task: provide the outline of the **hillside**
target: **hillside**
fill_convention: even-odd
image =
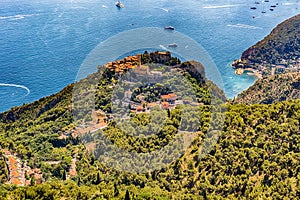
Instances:
[[[241,68],[250,70],[255,72],[259,74],[264,77],[267,76],[280,73],[293,72],[299,71],[300,67],[300,14],[299,14],[283,22],[273,29],[271,33],[262,40],[256,44],[244,51],[240,59],[233,62],[232,66],[237,69]]]
[[[280,74],[267,77],[263,79],[259,79],[256,83],[246,90],[244,91],[235,98],[233,102],[241,104],[271,104],[271,103],[300,98],[300,73],[288,73],[286,74]]]
[[[278,102],[268,105],[238,105],[224,104],[221,108],[226,114],[220,136],[215,139],[209,132],[210,126],[222,126],[222,117],[217,114],[211,122],[211,91],[222,103],[224,93],[206,78],[204,70],[201,64],[194,61],[182,62],[174,58],[158,59],[157,54],[151,56],[147,53],[142,55],[143,65],[137,68],[135,57],[109,63],[104,68],[77,83],[68,86],[60,92],[27,105],[14,108],[0,115],[0,144],[2,151],[0,155],[0,199],[152,199],[299,199],[300,189],[300,137],[299,133],[300,109],[300,100],[295,100]],[[185,77],[196,92],[196,98],[185,99],[185,103],[161,112],[153,110],[152,118],[159,119],[165,113],[168,122],[161,127],[151,126],[151,131],[162,128],[158,133],[145,138],[137,137],[145,128],[134,130],[129,122],[122,131],[114,119],[104,119],[102,115],[113,113],[113,91],[122,74],[130,68],[139,73],[150,72],[152,78],[164,74],[170,76],[170,70],[175,70]],[[128,151],[143,154],[164,147],[174,139],[179,122],[185,107],[194,104],[199,109],[194,116],[194,110],[184,114],[189,120],[201,122],[195,127],[191,124],[184,125],[183,130],[197,129],[196,137],[184,153],[168,165],[160,168],[138,173],[133,172],[119,171],[100,161],[102,157],[106,159],[108,155],[106,151],[98,151],[99,155],[90,153],[94,148],[104,150],[105,139],[99,137],[93,138],[94,144],[90,143],[92,137],[100,133],[114,144]],[[159,104],[160,100],[169,101],[171,107],[174,95],[167,82],[162,84],[147,84],[132,91],[132,95],[128,101],[137,104],[143,100],[142,109],[130,107],[131,113],[130,117],[141,126],[149,123],[149,115],[147,111],[153,103]],[[86,88],[96,81],[100,81],[97,84],[97,93],[95,97],[96,109],[103,110],[91,116],[84,112],[77,113],[80,119],[75,121],[72,108],[72,96],[75,87],[83,97],[88,94]],[[283,85],[290,82],[285,91],[292,87],[299,88],[297,73],[283,76],[276,75],[265,81]],[[215,141],[218,143],[203,156],[202,152],[208,150],[204,147]],[[117,88],[117,95],[125,99],[129,91],[122,91]],[[146,165],[136,160],[135,165],[130,168]],[[153,161],[165,162],[158,155]],[[97,127],[105,127],[100,131]],[[102,78],[98,80],[101,71]],[[106,149],[113,148],[108,145]],[[95,130],[91,135],[91,130]]]
[[[199,157],[201,138],[194,141],[192,145],[183,156],[178,159],[169,166],[160,170],[156,170],[145,174],[129,173],[116,171],[105,166],[91,156],[79,145],[65,146],[60,152],[66,157],[67,151],[71,152],[77,148],[77,169],[78,174],[69,180],[63,181],[63,177],[52,178],[48,175],[48,180],[45,184],[22,187],[14,187],[7,185],[0,185],[0,194],[3,199],[60,199],[64,198],[79,199],[124,199],[127,190],[131,199],[210,199],[214,198],[225,199],[284,199],[298,199],[300,191],[299,173],[300,155],[299,116],[300,101],[275,103],[270,105],[255,105],[251,106],[239,105],[228,105],[223,131],[215,147],[205,157]],[[51,167],[44,163],[42,167],[44,173],[52,168],[57,169],[53,171],[64,171],[59,163]],[[54,148],[45,143],[46,148]]]
[[[278,102],[270,105],[222,105],[221,110],[226,110],[226,115],[220,136],[216,140],[209,132],[210,126],[222,126],[222,117],[217,115],[211,124],[211,91],[223,101],[223,92],[205,78],[204,69],[199,62],[191,61],[182,63],[177,59],[168,57],[169,62],[163,59],[152,60],[149,53],[142,55],[144,67],[137,68],[138,73],[155,70],[155,77],[163,72],[169,75],[169,69],[175,69],[185,77],[196,92],[196,102],[190,102],[194,99],[186,99],[186,104],[179,105],[164,112],[159,112],[154,109],[152,117],[158,119],[166,113],[167,122],[158,133],[146,138],[137,137],[144,128],[133,131],[131,124],[126,124],[122,131],[116,124],[116,120],[102,119],[103,112],[111,113],[111,98],[114,94],[112,90],[116,81],[120,81],[120,75],[130,68],[136,69],[135,58],[108,63],[105,68],[81,81],[67,87],[60,92],[30,104],[15,108],[1,114],[0,127],[0,163],[1,167],[0,176],[0,199],[166,199],[299,199],[300,189],[300,169],[299,100]],[[174,139],[180,118],[185,106],[189,106],[194,103],[199,109],[195,116],[191,110],[185,114],[190,120],[194,121],[200,118],[195,138],[185,152],[170,164],[160,168],[138,173],[133,172],[119,171],[100,161],[103,156],[89,153],[94,148],[104,149],[105,139],[100,137],[94,138],[94,144],[86,143],[99,132],[114,144],[130,152],[145,153],[162,148]],[[161,98],[173,96],[166,83],[158,85],[147,84],[132,91],[130,102],[140,103],[139,96],[144,96],[144,105],[140,109],[131,107],[131,117],[137,124],[149,124],[147,109]],[[86,88],[99,77],[102,70],[102,78],[97,85],[96,109],[102,109],[102,113],[88,117],[87,113],[80,113],[81,119],[77,122],[72,115],[71,103],[74,87],[78,87],[81,95],[87,94]],[[218,142],[204,155],[200,153],[206,150],[205,146],[214,141]],[[275,76],[273,80],[294,80],[299,75],[290,75],[289,79],[279,78]],[[85,127],[106,127],[91,134],[91,130]],[[135,165],[130,167],[145,166],[136,159]],[[187,130],[196,128],[191,124],[182,128]],[[116,92],[125,97],[128,91]],[[104,160],[109,155],[102,151]],[[157,126],[153,125],[150,130],[155,131]],[[160,161],[160,155],[152,161]],[[168,63],[164,67],[159,62]],[[94,124],[94,116],[98,116],[96,122]],[[16,185],[3,184],[8,182]],[[155,94],[149,96],[149,92]]]

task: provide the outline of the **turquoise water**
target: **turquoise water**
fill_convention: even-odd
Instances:
[[[246,75],[236,76],[230,66],[231,62],[239,57],[245,49],[260,40],[266,35],[280,22],[300,12],[300,6],[296,0],[272,1],[258,5],[256,11],[249,8],[254,5],[254,1],[244,0],[187,0],[183,1],[149,0],[140,1],[134,0],[123,0],[125,8],[121,10],[115,8],[114,1],[94,0],[89,1],[77,0],[70,1],[60,0],[52,0],[48,1],[32,0],[16,1],[0,0],[0,111],[4,111],[12,107],[27,103],[57,92],[70,83],[74,81],[80,66],[86,57],[98,44],[119,33],[133,28],[174,26],[176,30],[194,39],[206,49],[216,64],[222,76],[227,97],[232,98],[255,82],[255,77]],[[276,3],[280,3],[273,12],[269,11],[269,6]],[[266,10],[266,15],[260,12]]]

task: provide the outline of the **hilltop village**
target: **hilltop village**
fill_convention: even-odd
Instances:
[[[170,52],[151,52],[153,53],[140,54],[133,56],[129,56],[123,59],[105,64],[103,68],[108,74],[110,73],[119,78],[123,75],[130,74],[129,79],[124,81],[127,85],[133,85],[132,88],[124,88],[120,98],[115,99],[110,99],[114,105],[122,104],[128,114],[138,115],[143,114],[148,114],[153,110],[157,109],[169,111],[180,105],[185,105],[200,106],[204,104],[199,102],[195,99],[182,97],[181,91],[174,91],[166,85],[161,82],[165,77],[168,81],[170,76],[185,70],[189,70],[197,73],[193,67],[196,64],[191,61],[183,63],[177,58],[172,57]],[[20,186],[27,186],[41,184],[47,180],[47,174],[43,174],[41,168],[22,161],[17,153],[12,153],[7,149],[3,149],[2,152],[6,167],[5,167],[8,183]],[[89,113],[89,117],[62,128],[58,134],[57,141],[64,142],[72,138],[75,140],[79,137],[85,136],[87,133],[91,134],[107,127],[110,122],[114,120],[114,114],[104,109],[94,109]],[[62,171],[64,180],[68,180],[77,175],[77,163],[78,157],[76,153],[70,157],[70,167]],[[61,161],[51,159],[43,162],[48,166],[56,166],[60,165]],[[94,143],[90,143],[85,145],[88,151],[94,149]],[[117,84],[111,81],[105,88],[115,88]],[[145,80],[144,84],[138,86],[133,84],[140,80]],[[201,68],[199,78],[204,76],[204,69]]]
[[[164,76],[178,72],[179,68],[173,66],[180,64],[180,60],[171,56],[171,52],[157,52],[159,51],[149,53],[126,57],[120,60],[107,63],[102,67],[112,72],[115,76],[119,78],[124,74],[131,73],[130,77],[126,80],[124,82],[129,85],[134,85],[139,80],[144,80],[148,83],[137,88],[125,89],[119,98],[114,99],[112,103],[116,105],[122,104],[122,108],[126,108],[128,114],[136,114],[149,113],[154,109],[160,109],[164,110],[173,109],[179,105],[185,104],[195,106],[201,106],[202,104],[191,98],[182,98],[180,94],[178,94],[160,83]],[[112,113],[99,109],[97,109],[92,111],[90,120],[82,122],[76,127],[66,131],[62,137],[66,137],[71,134],[75,137],[88,132],[92,133],[107,127],[109,122],[114,119]],[[156,64],[156,67],[147,62],[150,60]],[[114,84],[108,87],[115,88]],[[166,67],[161,71],[161,66]]]

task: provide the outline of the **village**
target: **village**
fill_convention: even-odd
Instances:
[[[7,173],[8,180],[8,184],[13,184],[19,186],[28,186],[34,184],[41,184],[43,181],[43,176],[41,170],[38,168],[31,169],[26,163],[22,163],[22,162],[17,156],[17,154],[12,154],[9,150],[5,149],[2,150],[4,156],[7,168],[8,174]]]
[[[43,176],[42,170],[39,168],[33,168],[33,169],[29,166],[27,165],[26,161],[24,162],[20,159],[17,153],[12,153],[7,149],[2,149],[3,156],[6,164],[7,172],[7,177],[8,181],[7,184],[12,184],[18,186],[26,186],[37,185],[41,184],[45,182],[45,178]],[[66,180],[67,180],[77,175],[76,166],[77,154],[75,154],[72,159],[72,162],[69,171],[66,175]],[[56,165],[60,163],[62,161],[48,161],[44,163],[50,165]]]
[[[167,66],[163,64],[157,64],[158,67],[153,67],[153,65],[147,64],[143,64],[142,60],[145,59],[144,54],[140,54],[133,56],[129,56],[117,61],[107,63],[103,67],[111,71],[119,78],[124,74],[123,83],[128,86],[120,97],[112,98],[112,104],[116,106],[120,105],[126,111],[126,115],[117,117],[126,118],[131,114],[140,114],[144,113],[149,114],[154,109],[170,110],[179,105],[185,105],[200,106],[204,104],[200,103],[188,98],[182,98],[181,95],[167,88],[162,92],[156,92],[153,98],[149,100],[149,93],[153,97],[156,83],[161,83],[164,78],[170,74],[176,74],[179,68]],[[72,127],[66,130],[60,137],[61,139],[70,136],[77,137],[89,133],[93,133],[99,130],[106,128],[110,122],[114,120],[115,114],[106,112],[102,110],[92,110],[89,114],[92,116],[87,120],[81,120],[76,127]],[[148,59],[150,59],[156,63],[165,63],[170,62],[172,58],[170,52],[160,52],[151,52]],[[134,90],[137,86],[136,82],[148,83],[142,87],[150,87],[153,89],[145,93],[142,92],[138,93]],[[109,86],[113,88],[117,86]]]
[[[286,73],[294,72],[298,72],[300,69],[300,58],[296,59],[294,59],[288,60],[282,59],[280,64],[269,64],[265,61],[261,64],[254,67],[256,68],[251,68],[249,67],[245,68],[245,63],[240,59],[234,61],[232,65],[235,69],[235,74],[240,75],[244,73],[248,74],[249,75],[255,75],[257,78],[262,79],[264,75],[272,75]]]

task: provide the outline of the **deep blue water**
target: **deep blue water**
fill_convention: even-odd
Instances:
[[[176,30],[194,39],[204,47],[213,59],[221,73],[227,96],[231,98],[254,83],[255,77],[245,75],[241,76],[236,76],[230,66],[231,61],[240,57],[243,51],[263,38],[280,22],[290,17],[300,13],[300,4],[295,0],[276,1],[272,0],[268,3],[254,4],[254,1],[244,0],[186,0],[182,1],[176,0],[146,0],[142,1],[132,0],[122,0],[126,7],[121,10],[116,9],[114,0],[107,1],[101,0],[76,0],[72,1],[58,0],[41,1],[26,0],[20,1],[0,0],[0,111],[4,111],[14,106],[21,105],[57,92],[70,83],[74,82],[80,66],[86,57],[97,45],[118,33],[135,28],[148,27],[163,27],[169,25],[175,26]],[[269,11],[270,6],[276,3],[280,3],[273,12]],[[255,5],[257,9],[252,11],[250,7]],[[266,15],[260,12],[266,10]]]

